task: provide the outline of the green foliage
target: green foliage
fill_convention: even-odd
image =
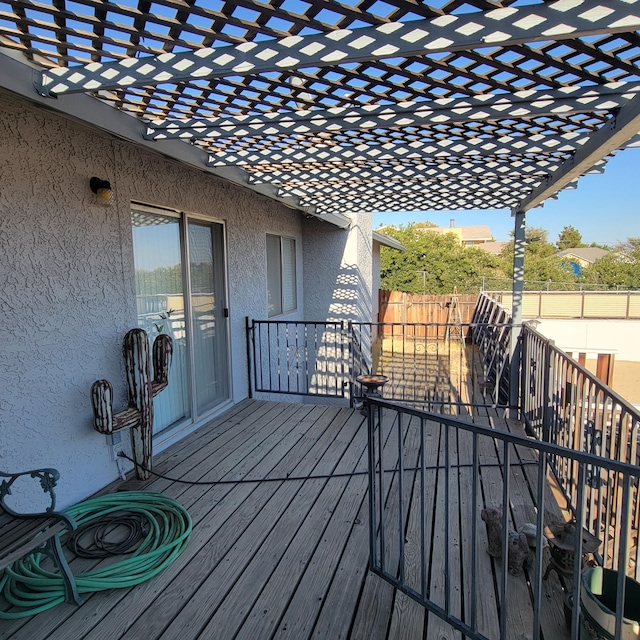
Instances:
[[[438,225],[432,222],[427,220],[428,221],[418,222],[413,225],[417,229],[432,228],[436,228],[439,226]]]
[[[456,286],[459,293],[476,292],[483,278],[513,278],[514,241],[507,243],[500,256],[494,256],[479,248],[461,246],[455,234],[429,232],[430,222],[413,225],[385,228],[385,234],[398,239],[407,249],[405,253],[383,247],[381,254],[381,288],[419,294],[450,294]],[[529,289],[565,289],[569,286],[589,285],[589,288],[640,289],[640,238],[630,238],[594,264],[583,269],[580,277],[576,276],[571,265],[557,255],[558,247],[565,244],[570,248],[584,247],[581,233],[568,225],[559,235],[558,244],[549,243],[547,232],[541,228],[527,227],[525,231],[525,250],[524,273],[525,287]]]
[[[628,238],[626,242],[620,244],[608,254],[599,259],[593,264],[583,270],[581,280],[587,283],[596,284],[603,288],[620,289],[640,289],[640,238]]]
[[[548,242],[548,233],[544,229],[533,227],[526,227],[525,234],[524,280],[531,283],[531,288],[540,288],[539,283],[546,282],[566,283],[576,281],[576,277],[570,265],[564,263],[562,259],[556,255],[557,251],[556,246]],[[501,256],[502,264],[502,269],[509,279],[513,277],[514,242],[512,239],[503,249]]]
[[[177,294],[182,293],[182,272],[180,264],[169,267],[158,267],[152,271],[139,269],[135,271],[136,288],[137,294],[147,296],[156,295]]]
[[[582,236],[580,232],[572,226],[565,226],[560,233],[556,245],[558,250],[562,250],[572,248],[578,248],[586,246],[582,242]]]
[[[385,234],[398,240],[406,247],[407,251],[403,252],[384,247],[381,251],[381,288],[391,290],[421,294],[438,294],[451,293],[456,286],[459,293],[477,292],[482,276],[497,276],[498,259],[482,249],[461,247],[455,234],[444,234],[434,233],[416,225],[385,228]]]

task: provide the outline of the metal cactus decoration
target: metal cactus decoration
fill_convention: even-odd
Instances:
[[[133,456],[136,462],[136,473],[139,480],[149,480],[152,457],[153,398],[168,385],[168,374],[171,362],[173,346],[171,337],[165,334],[157,335],[153,345],[153,380],[151,376],[151,361],[149,343],[147,333],[142,329],[136,328],[129,331],[124,337],[122,347],[125,364],[128,392],[128,407],[119,413],[113,414],[113,387],[108,380],[98,380],[91,386],[91,397],[94,415],[94,428],[99,432],[107,435],[123,428],[131,428]]]

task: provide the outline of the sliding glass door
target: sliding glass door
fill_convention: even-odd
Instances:
[[[198,221],[188,221],[188,232],[189,263],[193,346],[193,366],[196,406],[197,412],[201,414],[229,397],[229,374],[226,323],[225,285],[223,255],[223,241],[222,226]]]
[[[139,325],[149,333],[151,341],[162,331],[173,338],[174,352],[168,387],[154,399],[154,434],[176,425],[196,420],[229,398],[229,370],[224,243],[224,229],[222,224],[188,217],[173,213],[134,207],[132,213],[134,254],[138,316]]]

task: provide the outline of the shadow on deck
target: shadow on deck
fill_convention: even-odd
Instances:
[[[218,640],[314,639],[444,639],[462,637],[368,569],[369,549],[366,420],[358,411],[342,408],[246,400],[154,459],[154,470],[184,482],[156,479],[147,488],[176,498],[187,508],[195,523],[188,549],[160,575],[134,588],[89,594],[81,608],[63,604],[31,618],[3,622],[0,635],[3,640],[213,639]],[[468,563],[470,521],[464,510],[477,517],[478,553],[477,587],[478,628],[490,638],[498,638],[500,565],[486,553],[486,531],[479,517],[482,506],[500,501],[502,480],[497,447],[488,443],[482,452],[480,472],[482,504],[469,505],[470,468],[464,465],[468,451],[461,440],[455,454],[459,467],[449,507],[452,561],[449,597],[464,617],[472,597]],[[446,515],[437,469],[432,471],[433,492],[426,493],[433,506],[428,525],[433,533],[429,557],[429,579],[434,598],[443,597],[444,571],[441,529]],[[531,579],[509,576],[507,638],[532,638]],[[519,455],[511,461],[514,524],[532,520],[537,468]],[[554,573],[544,585],[541,624],[545,638],[565,638],[561,591]],[[442,426],[430,423],[430,453],[436,467],[442,451]],[[506,422],[490,409],[472,418],[500,429],[520,429],[515,423]],[[188,482],[259,479],[269,480],[238,484],[194,485]],[[94,567],[95,562],[75,558],[70,561],[75,574]],[[127,490],[127,482],[109,486],[106,491]],[[331,475],[336,477],[302,480],[292,478]],[[408,518],[406,534],[409,540],[414,521]]]

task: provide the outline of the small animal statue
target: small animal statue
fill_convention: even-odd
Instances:
[[[488,544],[487,551],[493,557],[500,558],[502,554],[502,510],[497,507],[487,507],[481,511],[481,518],[486,524]],[[521,575],[523,566],[529,562],[530,551],[527,538],[525,534],[510,530],[508,534],[508,565],[510,573],[515,576]]]
[[[500,557],[502,549],[502,510],[496,507],[487,507],[481,511],[481,518],[486,524],[488,543],[487,552],[493,557]]]
[[[525,534],[511,530],[509,533],[508,563],[509,571],[512,575],[517,576],[521,575],[523,566],[529,567],[530,563],[530,550],[527,538]]]

